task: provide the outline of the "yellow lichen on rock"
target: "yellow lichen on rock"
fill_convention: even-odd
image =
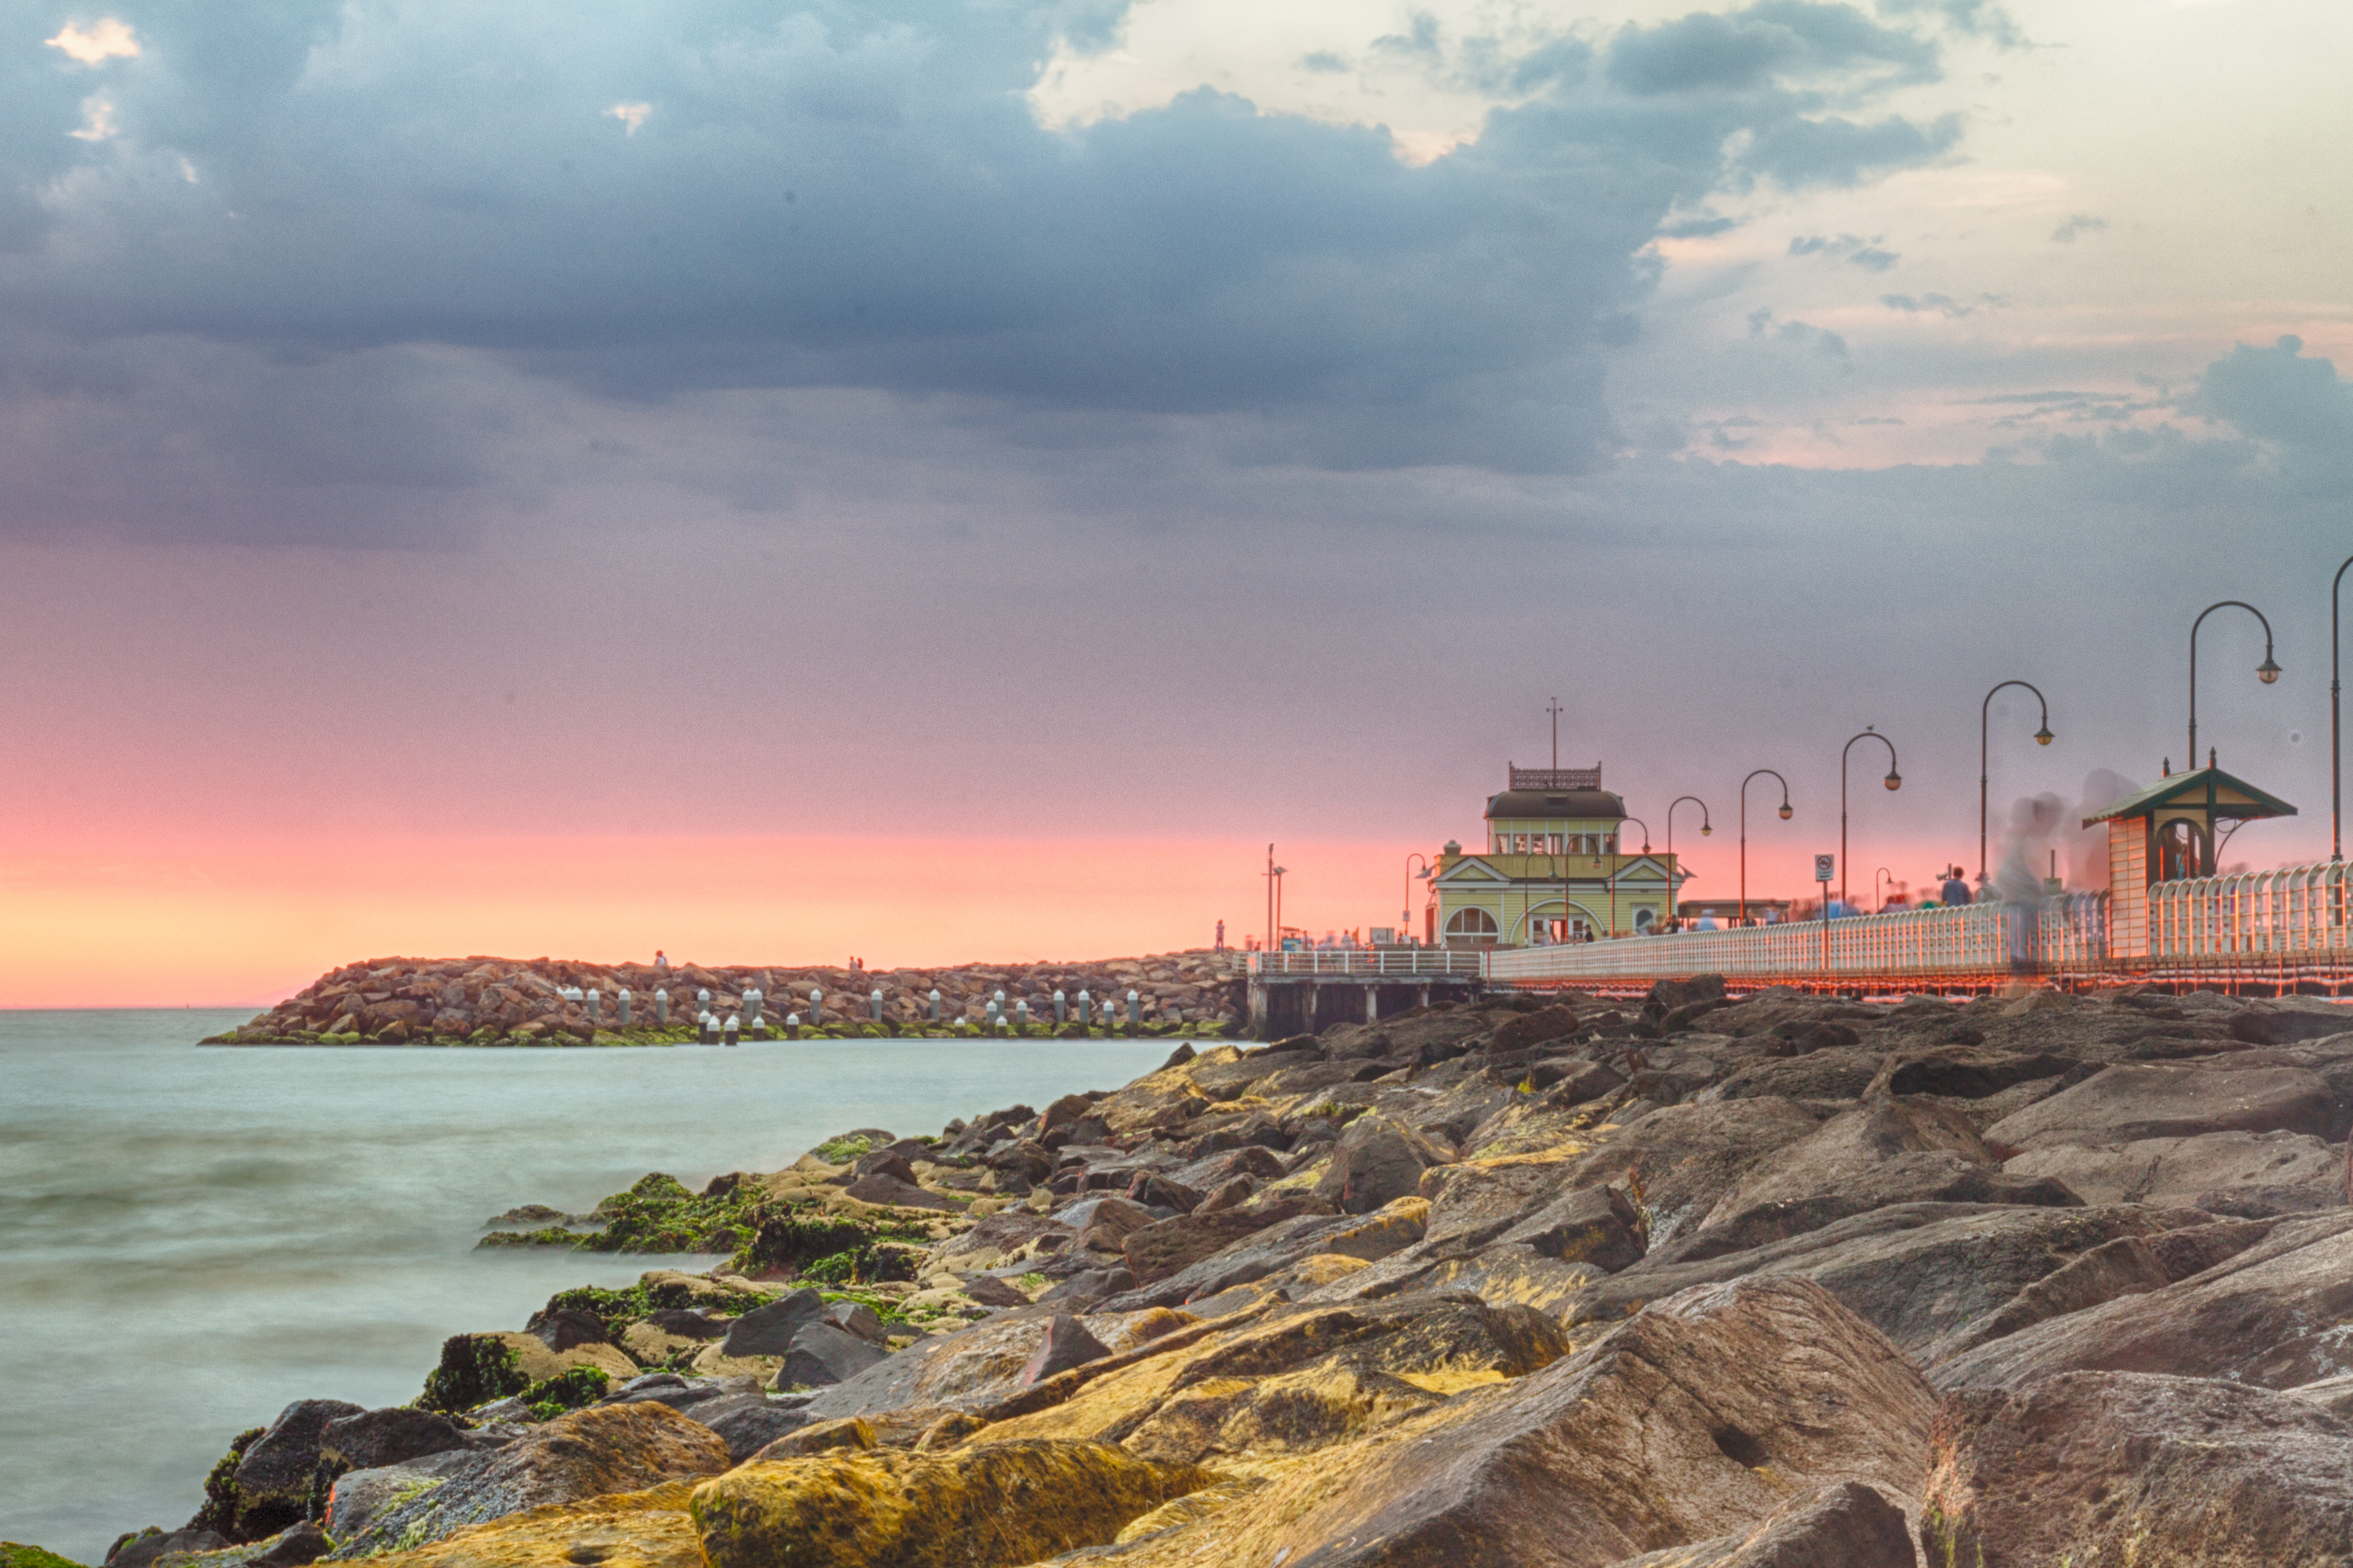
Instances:
[[[551,1351],[543,1342],[533,1334],[518,1332],[499,1332],[483,1337],[494,1338],[514,1352],[521,1373],[533,1384],[581,1366],[596,1366],[618,1382],[638,1375],[640,1368],[625,1352],[610,1344],[584,1344],[561,1352]]]
[[[1080,1547],[1110,1542],[1129,1521],[1217,1479],[1194,1466],[1153,1464],[1102,1443],[1031,1441],[969,1446],[943,1453],[842,1451],[776,1463],[750,1463],[696,1489],[691,1506],[709,1568],[1013,1568]]]
[[[702,1568],[701,1542],[686,1507],[699,1481],[670,1482],[646,1490],[604,1496],[578,1502],[543,1506],[462,1530],[441,1541],[410,1552],[386,1553],[371,1560],[383,1568],[575,1568],[592,1563],[602,1568]]]
[[[1172,1500],[1131,1521],[1115,1539],[1113,1545],[1128,1545],[1201,1520],[1259,1489],[1265,1482],[1257,1477],[1226,1476],[1196,1491]]]

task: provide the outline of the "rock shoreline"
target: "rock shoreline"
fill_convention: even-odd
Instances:
[[[884,971],[828,967],[605,964],[544,958],[380,959],[340,967],[240,1027],[202,1041],[206,1045],[662,1046],[712,1043],[697,1026],[701,1013],[742,1019],[744,1037],[785,1037],[789,1016],[799,1016],[794,1038],[1218,1037],[1240,1032],[1244,998],[1229,954],[1195,951],[1083,963],[981,965]],[[667,991],[668,1022],[660,1018],[656,993]],[[629,1018],[623,1019],[623,992],[629,993]],[[936,1020],[930,998],[941,993]]]
[[[1581,995],[1432,1008],[1258,1047],[1179,1046],[1165,1067],[1119,1089],[994,1110],[922,1137],[852,1129],[777,1173],[731,1173],[696,1193],[657,1174],[598,1206],[593,1233],[556,1223],[500,1242],[725,1253],[708,1273],[649,1272],[632,1289],[562,1291],[521,1328],[452,1337],[412,1406],[383,1411],[305,1400],[235,1439],[187,1527],[123,1538],[111,1568],[231,1568],[373,1556],[403,1568],[710,1568],[1267,1564],[1286,1568],[2014,1568],[2353,1563],[2353,1216],[2345,1184],[2353,1100],[2353,1011],[2316,1001],[2127,991],[1863,1005],[1771,990],[1735,1001],[1705,976],[1624,1003]]]

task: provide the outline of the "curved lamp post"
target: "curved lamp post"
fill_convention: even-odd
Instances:
[[[1405,858],[1406,878],[1404,888],[1404,905],[1401,910],[1401,918],[1405,930],[1404,933],[1409,939],[1413,935],[1410,918],[1411,882],[1417,876],[1427,880],[1432,873],[1427,856],[1418,852],[1412,852]],[[1412,868],[1415,860],[1422,860],[1422,868],[1417,874]]]
[[[1743,780],[1740,792],[1740,858],[1738,919],[1744,925],[1746,921],[1746,791],[1750,781],[1759,775],[1770,775],[1781,784],[1784,798],[1778,810],[1780,817],[1786,821],[1793,816],[1793,809],[1789,802],[1787,781],[1774,770],[1761,768],[1754,771]]]
[[[1891,741],[1875,731],[1875,727],[1867,726],[1866,731],[1852,737],[1841,751],[1841,797],[1840,855],[1841,902],[1850,903],[1847,878],[1847,756],[1852,745],[1865,739],[1878,739],[1886,746],[1890,753],[1890,770],[1883,781],[1886,789],[1892,792],[1899,789],[1903,782],[1897,768],[1895,750]]]
[[[1880,889],[1881,879],[1885,879],[1891,885],[1893,881],[1892,872],[1886,868],[1883,867],[1875,870],[1873,881],[1874,899],[1877,908],[1875,912],[1883,913],[1885,907],[1883,894]]]
[[[1615,904],[1616,882],[1620,868],[1618,862],[1622,859],[1623,850],[1622,828],[1625,822],[1634,822],[1642,828],[1643,841],[1641,854],[1648,855],[1651,851],[1647,824],[1639,818],[1630,816],[1620,819],[1620,832],[1618,842],[1618,852],[1611,857],[1612,864],[1609,878],[1610,912],[1610,933],[1613,939],[1618,935],[1615,924],[1616,916]]]
[[[1666,818],[1667,829],[1667,853],[1670,860],[1669,879],[1669,906],[1671,915],[1679,914],[1679,903],[1673,880],[1674,866],[1672,846],[1672,822],[1674,807],[1687,801],[1700,805],[1703,812],[1702,836],[1712,835],[1712,825],[1709,811],[1704,802],[1695,795],[1687,795],[1676,798],[1669,806]]]
[[[1988,806],[1989,703],[1992,696],[2007,687],[2017,686],[2033,692],[2042,707],[2041,725],[2033,738],[2039,745],[2046,746],[2055,738],[2048,726],[2047,699],[2031,683],[2022,680],[2004,680],[1989,689],[1981,704],[1980,811],[1980,852],[1979,884],[1985,884],[1987,869],[1987,810]]]
[[[2193,770],[2199,766],[2195,758],[2197,735],[2196,705],[2197,636],[2203,620],[2216,609],[2226,607],[2246,608],[2263,626],[2266,640],[2265,658],[2255,672],[2263,684],[2274,684],[2282,669],[2274,660],[2273,635],[2266,617],[2253,606],[2242,601],[2221,601],[2207,607],[2194,621],[2189,641],[2189,748],[2185,767]]]
[[[2332,677],[2330,688],[2331,708],[2332,784],[2332,861],[2341,860],[2341,762],[2338,641],[2338,591],[2347,570],[2353,567],[2353,556],[2339,566],[2332,582],[2331,597],[2331,631]]]

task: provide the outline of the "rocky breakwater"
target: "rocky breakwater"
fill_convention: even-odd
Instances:
[[[1659,987],[1639,1006],[1580,997],[1427,1010],[1254,1049],[1180,1047],[1164,1068],[1118,1090],[992,1112],[918,1139],[866,1129],[687,1205],[761,1192],[768,1238],[705,1275],[651,1273],[629,1291],[565,1291],[521,1329],[453,1338],[414,1408],[380,1412],[306,1401],[235,1441],[184,1531],[125,1538],[114,1568],[379,1555],[406,1568],[619,1563],[675,1568],[1072,1563],[1341,1568],[2032,1568],[2353,1563],[2353,1215],[2343,1182],[2353,1097],[2353,1019],[2333,1004],[2141,992],[1862,1005],[1771,991],[1736,1002],[1705,980]]]
[[[1197,951],[1092,962],[871,971],[841,968],[656,966],[545,959],[382,959],[344,965],[240,1027],[205,1041],[216,1045],[667,1045],[696,1042],[698,1015],[706,1010],[781,1036],[789,1016],[799,1016],[801,1038],[950,1037],[1219,1036],[1236,1031],[1244,1000],[1226,954]],[[668,1021],[661,1018],[656,993],[668,992]],[[748,999],[756,991],[762,1006],[756,1020]],[[628,1018],[622,1016],[623,991],[630,993]],[[992,1004],[1005,1025],[991,1024]]]

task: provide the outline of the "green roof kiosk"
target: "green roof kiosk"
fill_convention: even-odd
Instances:
[[[2160,781],[2082,820],[2086,828],[2103,821],[2107,825],[2110,879],[2108,944],[2112,958],[2147,957],[2150,952],[2147,889],[2153,882],[2215,876],[2222,825],[2297,815],[2295,806],[2218,769],[2210,753],[2209,766],[2163,777]]]

